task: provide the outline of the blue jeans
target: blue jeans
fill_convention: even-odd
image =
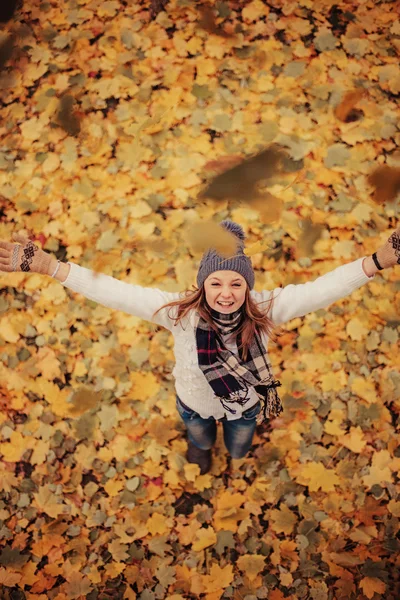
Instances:
[[[227,449],[232,458],[243,458],[250,449],[256,428],[256,418],[261,409],[261,401],[256,404],[242,413],[242,417],[236,420],[229,420],[225,417],[219,419],[223,424],[223,428],[224,442]],[[178,412],[187,428],[189,440],[196,446],[202,449],[207,450],[211,448],[215,443],[217,432],[216,420],[212,416],[206,419],[202,418],[199,414],[185,405],[176,394],[176,405]]]

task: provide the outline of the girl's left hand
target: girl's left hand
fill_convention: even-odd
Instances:
[[[377,259],[382,268],[386,268],[395,266],[396,264],[400,265],[400,227],[398,227],[390,236],[385,244],[379,248],[376,252]]]

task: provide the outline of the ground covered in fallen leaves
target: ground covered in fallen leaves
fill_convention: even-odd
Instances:
[[[0,596],[2,600],[137,599],[334,600],[398,600],[400,593],[399,525],[400,287],[398,267],[377,273],[375,279],[331,307],[288,322],[270,351],[275,376],[282,381],[283,414],[258,430],[247,458],[229,461],[219,430],[212,471],[200,477],[198,465],[187,464],[185,430],[175,407],[171,334],[136,318],[92,303],[45,276],[20,273],[0,275]],[[400,49],[399,3],[365,0],[361,2],[228,0],[208,4],[189,1],[28,0],[1,12],[0,53],[0,239],[10,240],[12,231],[24,231],[55,256],[133,283],[175,291],[193,286],[201,250],[189,234],[195,226],[229,217],[243,225],[256,273],[256,290],[309,281],[342,264],[373,253],[398,224]],[[281,170],[254,159],[272,144],[286,152]]]

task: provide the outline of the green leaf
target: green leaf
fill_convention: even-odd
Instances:
[[[210,91],[207,85],[202,85],[194,84],[192,88],[191,92],[196,98],[200,99],[204,99],[204,100],[213,96],[213,92]]]
[[[228,131],[231,129],[232,125],[231,119],[229,115],[225,114],[219,114],[214,117],[212,124],[213,129],[217,131],[223,132]]]
[[[327,156],[325,157],[324,162],[326,167],[331,168],[337,166],[345,166],[347,161],[350,159],[350,152],[348,148],[343,144],[338,143],[334,144],[328,148]]]
[[[327,51],[334,50],[337,45],[339,44],[339,40],[330,32],[324,33],[317,35],[314,39],[314,44],[316,49],[321,52]]]
[[[284,69],[283,74],[284,76],[289,77],[294,77],[294,78],[302,76],[305,70],[306,66],[306,62],[302,61],[292,61],[294,62],[289,62]]]
[[[19,549],[15,548],[16,549],[12,549],[9,545],[3,547],[0,557],[0,564],[4,566],[11,566],[17,568],[21,567],[26,564],[30,557],[26,555],[21,554]]]

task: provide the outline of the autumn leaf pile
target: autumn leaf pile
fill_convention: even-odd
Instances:
[[[399,534],[400,288],[398,267],[377,273],[374,280],[332,306],[287,323],[269,352],[276,376],[282,381],[283,414],[258,431],[247,458],[229,461],[219,426],[212,472],[200,477],[198,465],[187,463],[185,430],[176,410],[172,375],[174,361],[171,334],[139,319],[92,303],[45,276],[16,273],[0,275],[0,596],[2,600],[137,599],[352,600],[399,599],[400,545]],[[189,232],[230,217],[243,225],[256,273],[257,290],[302,283],[376,250],[399,223],[399,168],[400,21],[398,2],[216,1],[214,6],[183,0],[157,2],[84,0],[64,2],[31,0],[20,4],[4,21],[0,34],[0,239],[9,240],[13,231],[23,231],[58,258],[135,283],[175,291],[193,286],[201,249]],[[282,167],[249,174],[249,164],[272,147],[282,150]],[[237,168],[250,180],[238,190],[226,173]]]

